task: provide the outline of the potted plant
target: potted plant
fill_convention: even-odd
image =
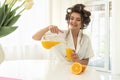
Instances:
[[[25,10],[31,9],[33,4],[33,0],[4,0],[3,4],[1,4],[0,9],[0,38],[5,36],[9,34],[18,28],[16,27],[18,26],[14,26],[14,25],[18,20],[20,17],[22,12]]]
[[[23,11],[31,9],[33,5],[33,0],[5,0],[3,1],[4,0],[1,1],[0,10],[0,38],[1,38],[8,35],[9,34],[14,31],[19,27],[17,26],[14,25],[18,20],[20,18],[21,14]],[[4,57],[3,50],[0,44],[0,63],[3,61]]]

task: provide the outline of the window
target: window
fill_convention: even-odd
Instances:
[[[92,42],[93,47],[95,55],[95,57],[91,59],[89,65],[97,67],[98,70],[98,68],[106,71],[108,71],[110,68],[110,20],[111,14],[110,16],[111,12],[110,14],[111,7],[111,3],[108,1],[92,1],[94,2],[90,2],[87,4],[88,6],[91,10],[92,14],[91,18],[91,22],[89,26],[88,27],[85,32],[90,35]]]

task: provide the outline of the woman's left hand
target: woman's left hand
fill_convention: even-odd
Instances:
[[[74,62],[79,62],[79,59],[80,61],[78,54],[74,51],[76,50],[73,50],[71,55],[73,63]]]

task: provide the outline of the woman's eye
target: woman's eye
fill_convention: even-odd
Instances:
[[[76,20],[74,17],[70,17],[70,20],[80,21],[82,20],[77,18]]]
[[[78,20],[76,21],[80,21],[82,20]]]
[[[70,18],[70,20],[73,20],[75,18]]]

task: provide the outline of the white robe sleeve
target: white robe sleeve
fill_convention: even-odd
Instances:
[[[85,57],[83,58],[90,58],[94,56],[94,53],[92,47],[90,38],[88,37],[86,46]]]

